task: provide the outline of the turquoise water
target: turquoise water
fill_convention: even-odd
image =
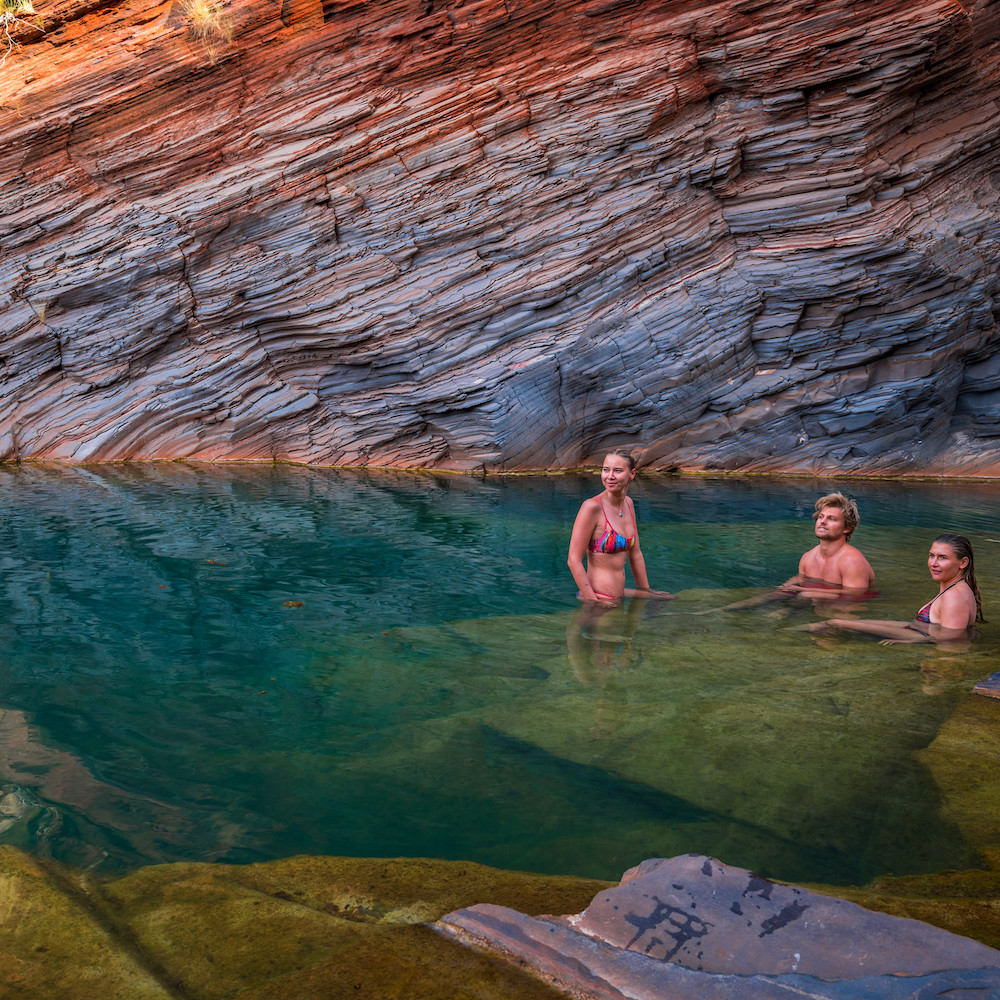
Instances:
[[[465,858],[507,868],[614,878],[643,858],[697,851],[780,878],[856,884],[879,873],[943,870],[977,863],[975,850],[951,822],[928,746],[975,681],[997,667],[992,628],[964,657],[846,637],[820,641],[794,627],[817,619],[811,607],[700,614],[790,576],[811,537],[812,502],[834,482],[648,477],[633,489],[651,584],[680,594],[672,604],[636,602],[595,622],[583,619],[564,560],[570,525],[581,500],[600,489],[596,478],[571,476],[496,479],[269,467],[216,468],[171,463],[144,467],[0,467],[0,650],[0,841],[110,874],[144,864],[178,860],[248,862],[300,854]],[[1000,485],[859,483],[848,486],[863,508],[857,541],[876,568],[881,595],[868,610],[872,617],[907,617],[935,592],[924,565],[928,543],[943,529],[971,536],[988,613],[1000,614],[993,577],[998,546],[991,527]]]

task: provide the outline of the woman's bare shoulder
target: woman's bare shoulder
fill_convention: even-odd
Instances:
[[[975,623],[977,607],[974,592],[965,580],[962,580],[938,596],[937,618],[943,623],[945,618],[963,617],[968,618],[969,624]]]
[[[970,586],[966,580],[962,579],[950,587],[945,589],[939,596],[939,599],[942,604],[964,604],[970,601],[975,602],[975,596]]]
[[[595,521],[601,517],[601,508],[598,496],[586,499],[582,502],[576,517],[576,522],[578,525],[584,522],[590,522]]]

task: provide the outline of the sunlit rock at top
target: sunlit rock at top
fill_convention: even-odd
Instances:
[[[1000,3],[908,0],[832,5],[800,1],[698,3],[658,0],[455,0],[108,3],[40,0],[13,25],[0,77],[0,458],[81,461],[175,458],[498,469],[567,468],[600,458],[609,443],[639,443],[652,467],[764,471],[1000,475]]]

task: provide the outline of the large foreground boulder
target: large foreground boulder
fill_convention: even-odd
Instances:
[[[496,905],[476,906],[447,915],[434,925],[444,934],[532,967],[540,976],[575,997],[602,998],[769,998],[948,997],[952,1000],[989,1000],[1000,995],[1000,951],[918,921],[872,912],[853,903],[792,886],[781,885],[697,854],[678,858],[649,860],[626,873],[618,887],[602,890],[582,913],[566,917],[529,917]]]

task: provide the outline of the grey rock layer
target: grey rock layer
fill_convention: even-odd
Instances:
[[[583,913],[566,917],[530,917],[487,903],[450,913],[434,925],[441,933],[523,964],[576,998],[697,998],[781,1000],[797,997],[891,999],[949,997],[955,1000],[993,1000],[1000,995],[1000,952],[921,922],[874,913],[849,902],[791,886],[783,886],[699,855],[648,861],[626,873],[618,887],[601,892]]]
[[[44,27],[20,26],[0,78],[0,458],[268,460],[484,469],[569,468],[599,458],[611,442],[641,443],[652,467],[1000,475],[1000,1],[888,0],[820,6],[808,1],[677,3],[672,0],[481,0],[475,3],[232,0],[215,26],[196,23],[182,4],[143,0],[127,6],[57,0],[37,4]]]

